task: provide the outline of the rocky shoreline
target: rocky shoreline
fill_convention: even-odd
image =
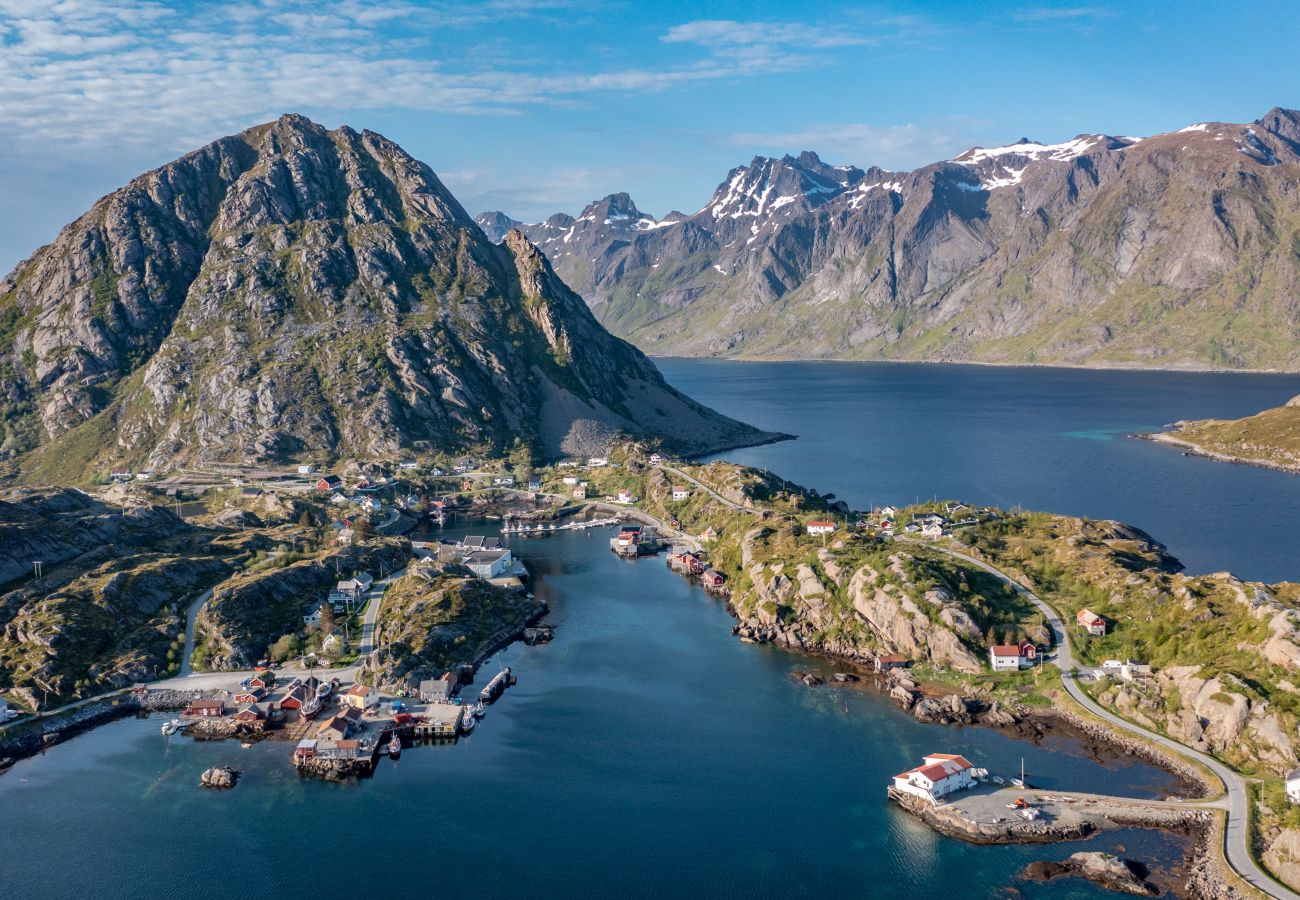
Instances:
[[[1210,450],[1192,442],[1177,437],[1171,432],[1155,432],[1153,433],[1133,433],[1130,437],[1170,446],[1182,450],[1185,454],[1215,461],[1267,469],[1289,474],[1300,474],[1300,466],[1292,466],[1269,460],[1247,457],[1241,457]]]

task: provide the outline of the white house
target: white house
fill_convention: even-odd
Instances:
[[[630,504],[635,503],[637,498],[627,489],[619,489],[615,503],[616,502],[623,504]]]
[[[688,499],[690,495],[690,492],[687,488],[674,486],[672,490],[672,501],[683,501]]]
[[[934,803],[942,796],[971,787],[975,783],[973,765],[960,755],[944,754],[932,754],[924,757],[923,765],[894,776],[893,786],[896,791],[915,795]]]
[[[510,567],[513,558],[509,549],[495,550],[474,551],[466,555],[464,565],[480,578],[487,579],[502,577]]]
[[[897,509],[892,506],[886,506],[880,509],[880,515],[882,519],[887,519],[894,520],[897,516]]]
[[[920,533],[923,537],[932,538],[938,538],[942,537],[944,533],[942,524],[932,522],[928,522],[921,527]]]
[[[398,465],[399,469],[404,470],[415,470],[418,466],[417,460],[411,458],[407,458],[400,461]]]
[[[300,475],[308,475],[314,473],[314,466],[309,464],[297,465],[297,473]]]
[[[350,503],[349,498],[343,494],[338,492],[336,492],[331,496],[330,503],[337,506],[342,506]]]
[[[806,526],[807,533],[810,535],[817,535],[833,533],[836,529],[836,523],[829,521],[809,521]]]
[[[1285,780],[1285,788],[1286,794],[1289,800],[1294,803],[1300,803],[1300,769],[1296,769],[1287,773]]]
[[[663,458],[661,454],[657,453],[652,453],[649,458],[649,462],[653,465],[657,465],[663,462]]]
[[[989,650],[991,668],[995,671],[1012,671],[1022,669],[1022,655],[1019,647],[1015,645],[993,645]]]
[[[608,460],[606,457],[594,456],[589,458],[587,463],[589,467],[603,467],[608,465]]]
[[[567,486],[576,486],[578,483],[578,478],[575,476],[563,476],[563,484]]]

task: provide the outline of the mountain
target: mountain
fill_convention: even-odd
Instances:
[[[1054,145],[1022,139],[1005,147],[977,148],[909,172],[825,165],[816,154],[756,159],[731,171],[700,212],[630,228],[596,220],[569,235],[569,217],[552,217],[570,239],[561,252],[547,223],[523,226],[608,328],[654,354],[784,358],[904,359],[1204,368],[1300,368],[1300,250],[1300,113],[1278,108],[1250,124],[1202,123],[1144,139],[1087,133]]]
[[[4,452],[28,478],[75,479],[117,464],[163,469],[206,461],[276,462],[305,457],[324,460],[391,456],[422,440],[447,451],[527,445],[541,456],[588,452],[621,432],[658,440],[682,452],[732,446],[772,437],[709,410],[670,388],[643,354],[605,331],[524,234],[512,229],[493,245],[429,168],[377,133],[344,127],[331,131],[294,114],[188,153],[103,198],[0,282],[0,410]]]

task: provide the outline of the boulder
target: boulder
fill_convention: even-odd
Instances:
[[[234,787],[238,778],[238,773],[229,767],[211,767],[202,773],[200,780],[201,786],[220,789],[226,789]]]

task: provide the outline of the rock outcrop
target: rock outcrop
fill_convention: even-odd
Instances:
[[[210,767],[203,772],[200,777],[200,784],[205,787],[220,789],[226,789],[233,788],[237,782],[239,773],[227,766],[220,767]]]

